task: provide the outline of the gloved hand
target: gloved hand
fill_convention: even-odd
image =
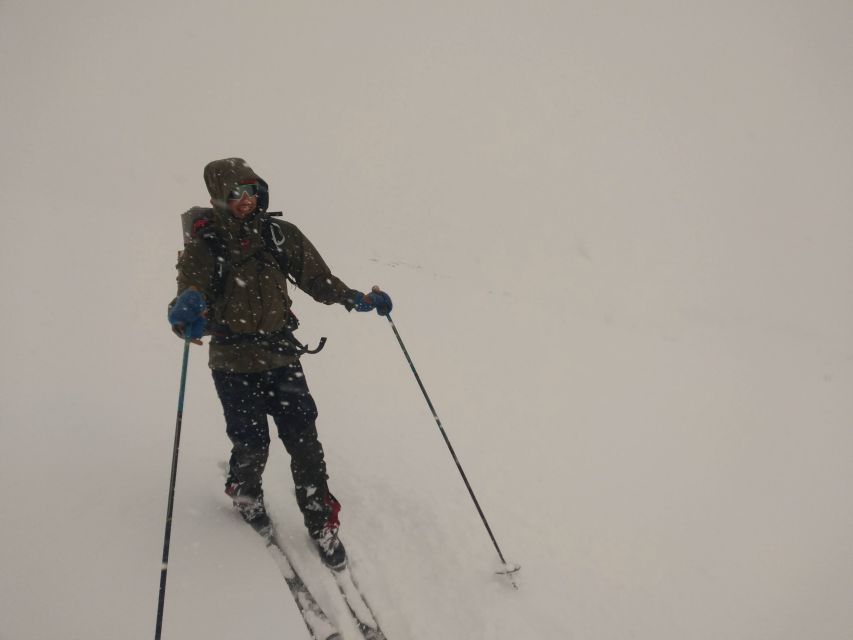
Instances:
[[[368,312],[375,309],[380,316],[386,316],[390,314],[393,306],[390,297],[387,293],[381,291],[378,286],[374,286],[369,294],[365,294],[355,291],[352,292],[352,298],[354,301],[354,310],[361,312]]]
[[[204,336],[207,321],[205,316],[206,304],[203,295],[198,291],[191,289],[187,289],[178,296],[170,307],[168,313],[168,319],[174,332],[182,338],[188,337],[196,341]]]

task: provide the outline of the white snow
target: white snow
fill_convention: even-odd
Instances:
[[[165,323],[185,209],[208,202],[201,169],[211,159],[242,156],[271,184],[271,207],[301,228],[347,285],[364,290],[378,283],[395,301],[394,318],[508,560],[522,564],[517,592],[495,573],[498,559],[386,320],[294,297],[304,343],[330,338],[324,352],[304,359],[352,566],[390,639],[845,640],[853,636],[853,463],[853,286],[853,40],[853,6],[843,2],[421,2],[41,2],[0,3],[0,189],[2,193],[0,424],[0,639],[7,640],[153,638],[182,344]],[[230,448],[202,346],[190,358],[163,638],[204,640],[307,637],[281,574],[259,538],[232,513],[217,468]],[[269,506],[299,570],[349,639],[357,637],[333,581],[311,550],[294,502],[286,452],[276,440],[264,480]]]

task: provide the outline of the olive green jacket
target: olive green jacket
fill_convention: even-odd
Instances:
[[[213,231],[219,240],[216,250],[209,240],[199,237],[190,240],[177,261],[178,294],[191,287],[205,295],[213,337],[210,344],[209,365],[212,369],[243,373],[267,371],[295,362],[300,355],[277,339],[289,324],[291,301],[288,293],[288,275],[295,285],[319,302],[327,304],[339,303],[351,310],[353,291],[333,274],[317,250],[296,226],[285,221],[269,218],[265,212],[267,195],[259,196],[259,209],[243,221],[233,217],[226,209],[226,196],[238,183],[258,179],[265,190],[266,184],[241,160],[236,158],[212,162],[205,169],[204,175],[214,208],[213,220],[206,231]],[[271,224],[270,233],[274,245],[286,255],[287,274],[283,270],[262,235],[263,224]],[[216,275],[224,261],[216,254],[222,252],[226,269],[222,276]],[[220,334],[229,336],[225,340],[218,338]]]

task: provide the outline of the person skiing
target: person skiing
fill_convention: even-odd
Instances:
[[[341,304],[349,311],[391,313],[391,298],[376,286],[367,294],[348,287],[332,273],[317,250],[294,224],[269,217],[269,185],[241,158],[229,158],[208,163],[203,173],[213,209],[192,209],[196,214],[177,264],[178,295],[169,306],[168,319],[175,333],[200,345],[202,336],[210,334],[209,365],[224,414],[227,434],[232,444],[225,490],[242,517],[256,528],[269,524],[263,500],[262,476],[268,457],[270,440],[267,416],[272,416],[279,436],[289,454],[297,502],[306,527],[325,564],[335,569],[346,565],[346,551],[338,536],[340,504],[329,490],[324,452],[316,430],[317,409],[299,360],[309,350],[292,335],[298,324],[287,289],[288,280],[321,304]]]

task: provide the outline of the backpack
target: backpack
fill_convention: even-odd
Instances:
[[[230,266],[226,248],[213,224],[214,218],[214,209],[195,206],[182,214],[183,243],[185,247],[193,239],[200,238],[208,245],[217,260],[216,281],[214,285],[216,293],[221,292],[224,278]],[[296,284],[293,278],[289,273],[289,257],[283,249],[284,239],[283,232],[270,216],[282,217],[282,212],[264,212],[262,220],[262,237],[269,253],[273,256],[279,268],[286,276],[291,283]]]
[[[196,206],[181,214],[184,247],[195,238],[203,240],[210,249],[217,262],[213,286],[214,293],[218,295],[223,293],[225,278],[231,267],[229,253],[214,224],[214,209]],[[288,280],[295,285],[296,281],[289,272],[289,257],[283,248],[285,239],[283,231],[270,216],[282,217],[282,212],[262,212],[261,234],[269,254],[273,257],[278,267]],[[299,319],[290,311],[283,330],[284,337],[294,348],[297,355],[318,353],[325,346],[326,338],[322,337],[318,346],[311,350],[296,339],[293,333],[299,326]],[[212,332],[220,343],[234,343],[243,339],[237,334],[233,334],[225,328],[216,325]]]

